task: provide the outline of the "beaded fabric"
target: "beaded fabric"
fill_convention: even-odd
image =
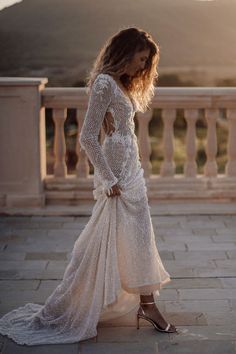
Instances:
[[[19,344],[33,345],[42,344],[72,343],[91,338],[96,336],[98,323],[119,317],[133,310],[139,305],[139,294],[150,294],[152,291],[155,297],[159,295],[159,291],[164,284],[170,281],[169,273],[165,270],[157,249],[147,197],[147,190],[139,156],[137,140],[134,130],[134,117],[137,106],[135,101],[128,98],[111,75],[101,73],[96,78],[92,86],[88,107],[79,137],[79,141],[81,146],[94,166],[94,187],[93,194],[96,201],[92,211],[91,217],[74,244],[70,259],[61,282],[43,304],[28,303],[4,315],[0,320],[0,333],[8,336]],[[99,132],[106,112],[111,112],[115,129],[111,136],[106,135],[101,146],[98,141]],[[122,188],[120,196],[109,197],[105,194],[116,182]]]

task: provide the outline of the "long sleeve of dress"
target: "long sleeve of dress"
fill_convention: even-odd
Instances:
[[[112,186],[118,182],[118,180],[113,173],[102,151],[101,145],[98,140],[99,132],[107,109],[110,103],[112,90],[110,81],[107,77],[98,75],[93,84],[91,89],[91,93],[89,98],[88,107],[83,124],[79,137],[79,141],[81,146],[85,151],[88,157],[96,170],[102,181],[103,186],[107,191]]]

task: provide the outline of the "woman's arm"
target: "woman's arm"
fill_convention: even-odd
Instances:
[[[111,83],[108,77],[100,73],[96,78],[92,86],[87,110],[82,128],[79,137],[79,141],[81,146],[85,151],[88,157],[96,170],[101,177],[103,185],[105,189],[109,189],[118,182],[118,180],[113,173],[102,151],[101,146],[98,140],[99,132],[107,109],[110,103],[111,99],[111,91],[112,93]]]

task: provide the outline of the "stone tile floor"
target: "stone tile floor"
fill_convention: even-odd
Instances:
[[[157,332],[148,322],[140,321],[140,330],[135,328],[135,311],[114,322],[99,324],[97,337],[78,343],[65,345],[19,346],[5,336],[0,337],[0,354],[47,353],[50,349],[50,354],[71,353],[103,354],[134,353],[190,354],[220,353],[227,354],[236,353],[236,215],[197,215],[152,216],[158,250],[165,266],[171,277],[172,281],[161,290],[159,298],[159,309],[168,320],[176,325],[181,332],[177,335]],[[74,243],[90,217],[68,216],[1,216],[0,221],[0,316],[14,308],[29,302],[43,303],[56,286],[60,283]]]

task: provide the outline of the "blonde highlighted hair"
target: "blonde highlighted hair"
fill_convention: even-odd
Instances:
[[[136,102],[139,111],[144,112],[150,107],[148,105],[154,95],[154,84],[158,77],[157,67],[159,60],[159,47],[150,35],[145,31],[136,27],[129,27],[121,30],[109,38],[101,49],[86,80],[87,92],[90,93],[92,85],[98,74],[103,73],[119,76],[120,80],[130,95]],[[138,71],[136,75],[131,77],[124,73],[125,67],[129,64],[136,52],[140,52],[147,49],[150,49],[150,53],[143,70]]]

